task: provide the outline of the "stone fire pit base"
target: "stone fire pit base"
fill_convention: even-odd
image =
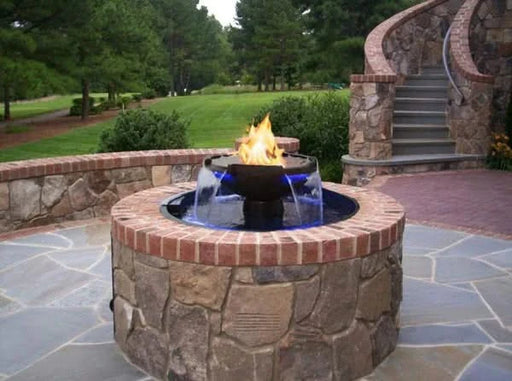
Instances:
[[[323,187],[356,199],[360,207],[358,212],[350,219],[312,228],[266,232],[223,231],[192,226],[164,217],[159,210],[160,202],[171,195],[194,189],[194,182],[142,191],[121,200],[112,209],[112,236],[115,339],[130,360],[152,375],[167,380],[205,380],[234,381],[259,380],[352,380],[368,374],[395,348],[398,334],[398,315],[402,292],[402,236],[405,218],[403,208],[391,198],[378,192],[325,182]]]
[[[264,380],[279,379],[290,380],[307,379],[311,380],[354,379],[370,373],[395,347],[397,339],[397,320],[401,291],[400,243],[370,256],[317,265],[261,267],[222,267],[172,261],[136,252],[114,240],[113,249],[115,292],[115,339],[132,362],[157,377],[174,380]]]

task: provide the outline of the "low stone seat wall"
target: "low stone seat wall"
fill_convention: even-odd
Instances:
[[[111,207],[119,200],[138,191],[158,186],[190,181],[195,179],[204,158],[214,155],[230,153],[235,150],[227,149],[196,149],[162,150],[110,153],[49,158],[0,163],[0,233],[31,227],[51,224],[69,220],[80,220],[109,215]],[[300,144],[298,139],[292,138],[276,137],[278,145],[287,152],[297,152]]]

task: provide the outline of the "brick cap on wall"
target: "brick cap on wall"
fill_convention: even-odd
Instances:
[[[383,75],[367,74],[361,75],[363,74],[354,74],[356,75],[351,75],[350,78],[351,83],[393,83],[397,81],[397,75]]]
[[[397,241],[402,235],[405,220],[404,208],[390,197],[372,190],[331,183],[324,183],[324,188],[344,194],[359,201],[360,208],[356,215],[347,220],[313,228],[267,232],[247,232],[212,229],[184,224],[178,221],[165,218],[160,211],[160,203],[170,196],[195,189],[196,183],[184,183],[180,184],[149,189],[125,198],[112,207],[112,237],[135,251],[171,260],[223,266],[280,265],[290,265],[332,262],[357,257],[361,257],[387,248]]]
[[[389,75],[397,75],[389,64],[385,56],[383,49],[383,42],[393,31],[418,15],[449,0],[429,0],[409,8],[391,17],[380,24],[371,31],[366,40],[364,48],[366,61],[368,66],[366,74]]]
[[[454,68],[465,78],[473,82],[494,83],[494,78],[493,76],[480,73],[477,68],[472,56],[469,43],[471,22],[481,4],[481,0],[466,0],[463,4],[456,15],[452,24],[452,30],[450,38],[450,50],[453,58]]]
[[[177,149],[175,150],[161,150],[141,151],[119,152],[99,154],[68,156],[0,163],[0,182],[51,175],[56,175],[76,172],[122,168],[141,166],[166,165],[191,164],[200,164],[205,157],[217,154],[223,154],[235,151],[231,149]]]

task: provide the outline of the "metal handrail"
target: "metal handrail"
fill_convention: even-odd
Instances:
[[[452,26],[450,25],[443,42],[443,62],[445,71],[448,77],[451,84],[459,97],[455,100],[458,105],[462,104],[464,100],[464,96],[456,84],[453,78],[449,67],[448,58],[448,45],[450,38]]]

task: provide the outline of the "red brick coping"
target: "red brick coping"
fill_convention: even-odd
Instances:
[[[384,21],[371,31],[367,38],[364,46],[366,62],[367,63],[366,74],[374,74],[380,77],[385,76],[396,76],[396,74],[389,64],[385,56],[383,49],[383,42],[393,31],[418,15],[449,0],[430,0],[409,8],[399,13]],[[363,81],[359,78],[354,81],[351,76],[351,82],[371,82],[368,80]],[[381,79],[374,82],[383,82]]]
[[[471,81],[489,83],[494,83],[494,77],[490,75],[486,75],[479,72],[473,60],[469,44],[471,21],[479,8],[481,0],[466,0],[463,4],[456,15],[452,24],[452,29],[450,41],[452,57],[456,69],[462,76]]]
[[[291,153],[296,153],[299,151],[300,147],[300,140],[296,138],[286,137],[279,137],[277,136],[275,137],[277,145],[286,152]],[[242,142],[243,138],[238,138],[235,142],[235,148],[237,151]]]
[[[323,263],[364,256],[387,248],[401,238],[405,220],[404,209],[392,198],[376,191],[331,183],[324,183],[324,188],[344,194],[359,201],[360,209],[355,216],[347,220],[319,227],[303,229],[269,232],[240,232],[211,229],[189,225],[165,218],[160,212],[160,203],[167,197],[195,189],[195,183],[191,182],[149,189],[125,198],[112,207],[112,237],[136,251],[171,260],[211,265],[234,266],[246,266],[259,265],[263,266]]]
[[[56,175],[79,172],[124,168],[142,166],[170,165],[187,164],[200,164],[205,157],[212,155],[233,152],[233,150],[227,149],[180,149],[176,150],[159,150],[124,152],[58,157],[39,159],[0,163],[0,182],[51,175]]]

